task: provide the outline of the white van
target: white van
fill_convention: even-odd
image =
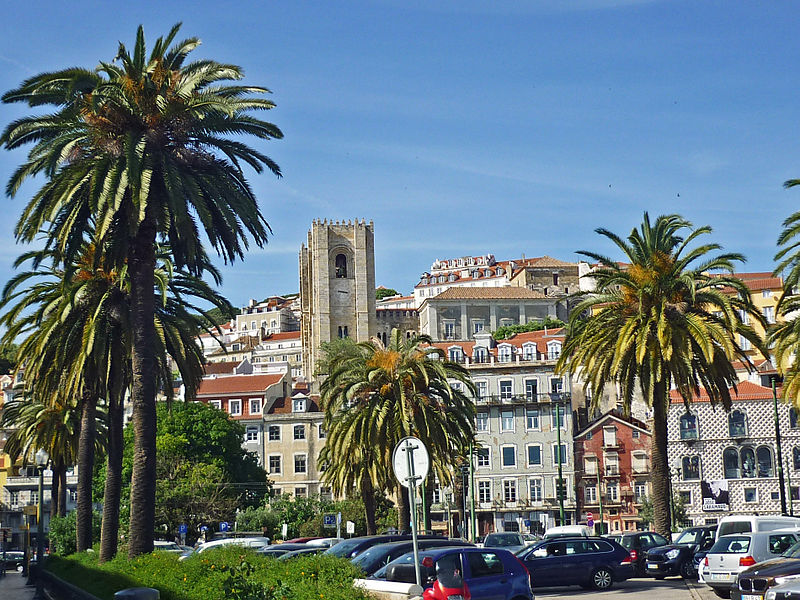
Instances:
[[[719,522],[716,532],[716,540],[725,535],[762,531],[771,531],[779,529],[786,530],[800,530],[800,518],[786,516],[770,515],[761,516],[755,515],[730,515],[722,518]]]
[[[587,537],[594,535],[592,529],[586,526],[580,525],[565,525],[561,526],[556,526],[548,528],[545,532],[543,539],[549,539],[561,537],[572,537],[576,536]]]

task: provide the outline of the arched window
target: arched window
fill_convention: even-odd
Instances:
[[[335,258],[335,278],[347,278],[347,257],[343,254],[338,254]]]
[[[680,439],[685,440],[698,439],[697,416],[687,412],[680,417]]]
[[[512,347],[509,345],[501,345],[498,349],[498,358],[499,362],[511,362],[512,358]]]
[[[699,456],[685,456],[682,460],[682,468],[683,480],[700,480],[700,465]]]
[[[729,431],[729,436],[733,438],[742,437],[746,437],[747,433],[746,428],[746,418],[745,413],[739,410],[734,410],[728,415]]]
[[[769,447],[765,446],[761,446],[756,449],[756,454],[758,469],[758,477],[774,477],[772,453]]]
[[[462,362],[462,352],[460,348],[449,348],[449,360],[453,362]]]
[[[532,343],[528,343],[523,345],[523,356],[524,360],[529,361],[535,361],[537,356],[537,349],[536,345]]]
[[[793,449],[793,462],[794,470],[798,471],[799,469],[800,471],[800,446],[795,446]]]
[[[726,448],[723,453],[723,458],[725,478],[728,479],[738,479],[740,476],[739,453],[736,448]]]
[[[798,428],[798,416],[797,412],[794,407],[791,407],[789,412],[790,428],[794,429]]]
[[[486,348],[482,347],[476,347],[474,351],[474,361],[477,363],[484,363],[488,362],[487,359],[487,355]]]
[[[743,447],[740,453],[741,461],[741,470],[743,478],[752,478],[756,477],[756,458],[755,453],[751,447]]]

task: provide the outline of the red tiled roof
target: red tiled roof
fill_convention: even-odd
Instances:
[[[738,392],[732,388],[730,388],[731,397],[733,401],[754,400],[761,400],[772,399],[772,389],[755,384],[749,381],[745,381],[737,384]],[[701,387],[701,392],[699,396],[694,396],[691,402],[710,402],[710,399],[705,389]],[[671,403],[682,403],[683,399],[676,390],[670,390],[670,397]]]
[[[268,414],[290,414],[293,412],[292,408],[292,398],[277,398],[275,401],[270,409],[269,408]],[[316,413],[321,412],[317,401],[312,397],[308,398],[306,413],[307,412]]]
[[[517,353],[522,353],[524,344],[533,343],[537,346],[537,351],[541,354],[547,354],[547,343],[551,341],[560,341],[563,343],[565,336],[563,328],[555,328],[549,329],[546,334],[544,330],[532,332],[518,333],[508,339],[496,342],[496,347],[487,349],[490,354],[497,356],[497,346],[504,344],[510,344],[515,347]],[[442,350],[447,353],[448,349],[455,347],[460,347],[465,355],[472,356],[474,353],[475,341],[440,341],[432,344],[433,346]]]
[[[215,395],[260,392],[264,391],[269,387],[278,383],[283,379],[284,374],[278,373],[279,374],[257,375],[235,375],[204,379],[201,383],[200,387],[197,392],[197,396],[204,395]]]
[[[546,299],[547,297],[539,292],[520,287],[451,287],[434,297],[436,299],[440,299],[444,300],[451,299]]]
[[[266,337],[263,341],[265,342],[286,340],[289,339],[293,340],[300,339],[301,335],[301,331],[289,331],[287,332],[274,333]]]
[[[233,374],[235,367],[239,365],[240,361],[228,361],[224,362],[208,363],[204,365],[204,373],[207,375],[214,375]]]

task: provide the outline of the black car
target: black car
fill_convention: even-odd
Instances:
[[[366,549],[350,561],[368,576],[373,574],[379,569],[401,556],[413,550],[413,541],[397,541],[376,545]],[[435,549],[433,548],[462,546],[475,547],[471,543],[460,540],[452,540],[444,538],[424,538],[418,540],[418,550]]]
[[[344,540],[333,546],[324,552],[324,554],[350,559],[355,557],[366,550],[376,545],[391,542],[412,540],[412,536],[407,534],[383,534],[385,535],[365,536],[356,537]],[[417,539],[446,539],[442,536],[421,535]]]
[[[748,569],[741,572],[738,577],[736,586],[731,587],[731,600],[742,600],[748,597],[763,597],[768,589],[772,587],[800,577],[800,543],[797,543],[783,553],[777,558],[761,562]]]
[[[605,537],[618,543],[630,553],[631,563],[634,565],[637,575],[644,575],[646,567],[645,557],[650,549],[660,546],[664,546],[670,543],[667,539],[654,532],[627,532],[629,533],[612,534]]]
[[[624,548],[613,540],[596,537],[574,537],[572,538],[558,538],[541,541],[518,553],[518,557],[529,570],[532,587],[544,587],[578,585],[586,589],[606,590],[615,582],[623,581],[635,575],[629,551]]]
[[[716,525],[707,527],[693,527],[685,529],[672,544],[652,548],[646,552],[646,573],[658,579],[662,579],[668,576],[680,576],[686,579],[697,579],[697,569],[693,558],[697,552],[706,552],[714,544]]]

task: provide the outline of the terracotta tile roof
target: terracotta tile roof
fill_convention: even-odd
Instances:
[[[224,362],[208,363],[204,366],[204,371],[205,375],[214,375],[233,374],[234,369],[241,363],[238,361],[228,361]]]
[[[263,392],[269,387],[278,383],[282,380],[284,376],[281,372],[277,374],[259,375],[240,375],[224,376],[204,379],[201,383],[200,387],[197,392],[197,396],[204,395],[216,395]]]
[[[520,333],[515,335],[508,339],[496,342],[496,346],[488,349],[489,354],[497,356],[498,352],[497,346],[504,344],[509,344],[515,347],[518,354],[523,354],[523,345],[531,343],[535,344],[540,355],[547,355],[547,343],[551,341],[559,341],[563,343],[565,336],[563,327],[554,329],[549,329],[545,335],[544,330],[540,331]],[[450,348],[460,347],[465,355],[472,357],[474,353],[475,341],[441,341],[431,344],[447,353]]]
[[[301,331],[289,331],[287,332],[274,333],[266,337],[263,341],[266,342],[276,341],[291,340],[299,340],[301,337]]]
[[[763,400],[772,399],[772,389],[755,384],[749,381],[745,381],[737,384],[738,392],[732,388],[730,390],[732,401],[757,400]],[[710,402],[710,398],[707,394],[705,389],[701,388],[701,394],[692,398],[692,402]],[[671,403],[682,403],[683,399],[676,390],[670,390],[670,397]]]
[[[290,414],[293,412],[292,408],[292,398],[277,398],[267,414]],[[318,403],[313,396],[308,399],[306,413],[317,413],[321,412]]]
[[[743,279],[743,281],[750,290],[758,291],[767,289],[771,290],[783,288],[783,284],[781,279],[777,277],[764,277],[766,278],[752,279]]]
[[[546,299],[547,297],[539,292],[520,287],[451,287],[434,297],[434,299],[448,300],[449,299]]]

